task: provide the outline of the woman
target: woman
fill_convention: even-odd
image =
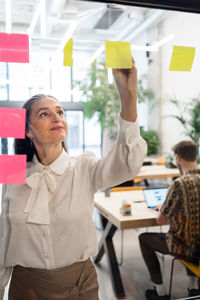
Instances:
[[[16,141],[16,153],[27,154],[27,170],[26,185],[8,185],[3,187],[3,203],[0,228],[0,284],[1,300],[3,299],[4,289],[11,275],[11,280],[9,292],[9,299],[34,299],[97,300],[98,296],[98,284],[95,269],[90,259],[97,251],[96,237],[92,217],[94,193],[99,189],[106,189],[133,178],[139,171],[146,153],[146,144],[139,134],[139,129],[137,121],[137,71],[134,65],[131,70],[113,70],[114,77],[117,85],[121,101],[120,128],[117,141],[107,156],[102,159],[97,158],[91,153],[85,153],[76,158],[70,158],[64,149],[63,142],[67,136],[67,123],[64,117],[63,109],[54,97],[45,95],[37,95],[31,98],[24,106],[27,112],[26,121],[26,140]]]

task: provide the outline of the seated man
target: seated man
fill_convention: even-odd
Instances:
[[[145,291],[147,300],[167,300],[169,297],[164,288],[159,262],[155,251],[165,254],[169,254],[179,258],[198,264],[199,260],[200,240],[200,170],[197,170],[197,166],[196,162],[197,158],[197,147],[195,143],[190,141],[182,141],[174,146],[172,150],[174,151],[177,166],[179,169],[182,176],[178,178],[173,182],[168,191],[167,197],[160,210],[157,217],[157,223],[160,225],[165,225],[169,220],[169,231],[166,233],[144,233],[139,236],[139,240],[142,254],[155,289]],[[188,296],[198,295],[200,291],[198,288],[198,279],[192,272],[187,269],[187,274],[189,275]]]

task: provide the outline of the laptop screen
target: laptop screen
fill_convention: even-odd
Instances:
[[[154,208],[158,205],[163,203],[165,201],[168,189],[169,188],[148,188],[143,190],[145,200],[148,208]]]

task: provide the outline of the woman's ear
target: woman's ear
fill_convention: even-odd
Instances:
[[[28,127],[27,125],[26,136],[32,139],[33,138],[35,134],[35,130],[33,126],[29,123]]]
[[[33,138],[32,133],[31,135],[30,130],[27,130],[26,132],[26,136],[29,138]]]

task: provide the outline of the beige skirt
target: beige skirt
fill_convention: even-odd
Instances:
[[[99,300],[98,293],[98,284],[96,271],[94,266],[90,259],[86,260],[88,261],[75,263],[74,264],[66,267],[50,270],[39,269],[22,267],[23,266],[15,266],[13,269],[12,277],[9,290],[9,300]]]

